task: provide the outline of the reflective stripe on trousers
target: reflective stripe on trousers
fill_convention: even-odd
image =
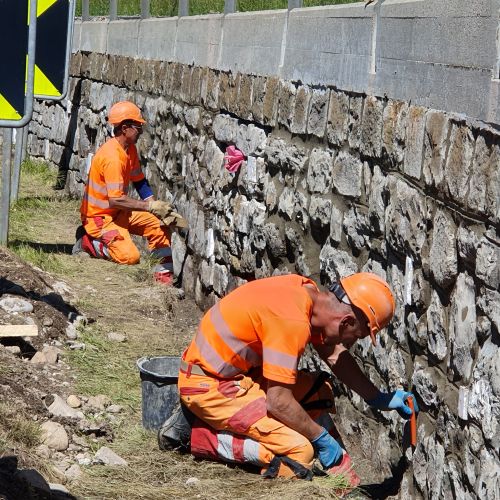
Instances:
[[[314,454],[313,447],[307,438],[267,414],[265,387],[268,383],[258,374],[250,376],[241,376],[228,380],[217,379],[212,377],[185,373],[181,371],[179,375],[179,389],[181,401],[207,426],[194,426],[191,438],[193,455],[206,458],[247,463],[269,464],[275,455],[286,456],[311,469]],[[294,396],[299,402],[315,381],[315,375],[300,371],[294,389]],[[234,438],[229,444],[228,433],[232,438],[236,437],[244,442],[249,439],[259,446],[253,450],[253,457],[258,457],[257,462],[247,460],[244,454],[234,454],[235,444]],[[333,392],[326,382],[310,400],[330,398],[333,402]],[[307,413],[314,419],[319,419],[326,410],[313,410]],[[279,475],[289,476],[291,471],[284,466]]]

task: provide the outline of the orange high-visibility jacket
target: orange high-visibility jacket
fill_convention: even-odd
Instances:
[[[107,215],[116,215],[117,209],[109,208],[109,198],[120,197],[127,194],[130,181],[134,182],[141,181],[144,177],[139,162],[137,151],[135,145],[129,145],[127,152],[115,138],[110,138],[97,151],[92,161],[88,179],[80,209],[82,220],[92,217]]]
[[[208,373],[225,378],[230,378],[249,371],[253,367],[262,367],[264,377],[270,380],[293,385],[296,381],[298,361],[311,337],[310,319],[312,312],[312,300],[303,285],[310,284],[317,288],[313,281],[298,275],[286,275],[257,280],[246,284],[233,291],[212,307],[203,317],[197,334],[184,354],[185,361],[200,366]]]

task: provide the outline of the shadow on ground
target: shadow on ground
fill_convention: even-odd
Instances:
[[[18,460],[16,456],[6,456],[0,458],[0,498],[7,500],[76,500],[76,498],[68,492],[60,485],[49,484],[37,470],[33,469],[18,469]]]

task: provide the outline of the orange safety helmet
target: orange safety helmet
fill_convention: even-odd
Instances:
[[[129,101],[122,101],[114,104],[110,109],[108,115],[108,121],[111,125],[116,126],[120,125],[124,121],[128,120],[143,124],[146,123],[142,117],[140,109],[133,103]]]
[[[340,280],[340,284],[343,289],[349,301],[339,296],[341,292],[338,288],[338,284],[334,284],[330,289],[341,300],[347,303],[350,303],[361,310],[368,320],[372,344],[376,345],[376,339],[375,335],[382,329],[386,327],[393,317],[395,309],[395,300],[392,292],[387,282],[375,274],[366,272],[360,272],[346,277]]]

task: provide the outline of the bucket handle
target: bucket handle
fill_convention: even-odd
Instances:
[[[147,357],[143,357],[138,360],[137,360],[136,364],[140,372],[142,373],[161,380],[165,380],[174,379],[178,377],[161,375],[155,372],[150,371],[146,369],[142,366],[142,362],[148,361],[152,358]]]

